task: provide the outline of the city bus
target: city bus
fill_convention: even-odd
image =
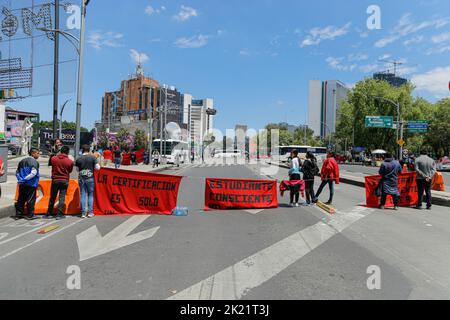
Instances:
[[[169,164],[175,164],[176,162],[175,160],[178,155],[180,158],[180,163],[186,162],[190,160],[189,143],[178,140],[169,139],[165,141],[158,139],[153,141],[152,148],[153,151],[157,150],[160,154],[163,159]],[[162,149],[162,154],[161,152]]]
[[[275,147],[275,153],[271,157],[271,162],[278,163],[288,163],[290,160],[291,154],[293,150],[297,150],[299,152],[299,156],[302,160],[306,160],[306,152],[310,152],[315,155],[315,156],[320,164],[326,159],[327,151],[327,147],[316,147],[306,146],[293,145],[289,146],[281,146]]]

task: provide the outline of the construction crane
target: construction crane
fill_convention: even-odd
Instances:
[[[384,62],[390,64],[392,64],[394,67],[394,74],[396,77],[397,73],[397,67],[405,64],[403,63],[405,62],[403,62],[396,60],[379,60],[380,62]]]

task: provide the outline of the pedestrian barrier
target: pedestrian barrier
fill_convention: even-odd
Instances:
[[[417,205],[418,201],[418,194],[416,178],[416,173],[402,173],[399,177],[398,181],[400,194],[399,205],[401,207],[411,207]],[[366,201],[367,207],[373,208],[377,208],[380,204],[380,197],[376,195],[376,190],[381,180],[381,176],[369,176],[365,178],[366,197]],[[394,205],[390,196],[387,199],[386,207],[393,207]]]
[[[65,206],[63,211],[65,215],[78,215],[81,213],[80,200],[80,191],[78,181],[74,180],[70,180],[65,201]],[[40,180],[37,191],[37,198],[35,208],[35,215],[43,215],[47,214],[50,200],[51,192],[51,188],[52,180]],[[57,213],[58,201],[58,197],[55,202],[54,213],[55,214]],[[17,185],[15,201],[17,201],[19,192],[19,188]]]
[[[437,191],[445,192],[445,184],[444,179],[442,174],[443,173],[437,172],[433,178],[432,185],[432,190]]]
[[[216,210],[243,209],[258,209],[277,208],[278,206],[277,189],[277,181],[223,179],[215,178],[206,178],[205,197],[205,211]]]

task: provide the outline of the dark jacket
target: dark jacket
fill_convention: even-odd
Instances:
[[[17,179],[19,185],[25,185],[31,187],[38,187],[40,177],[39,170],[39,164],[36,159],[32,157],[28,157],[19,162],[16,174]],[[35,173],[34,175],[31,173]]]
[[[70,179],[70,174],[72,173],[74,165],[73,161],[69,159],[68,155],[64,154],[59,154],[61,155],[55,156],[53,157],[51,161],[52,169],[52,180],[57,181],[69,181]]]
[[[314,177],[319,173],[319,169],[316,161],[308,159],[304,161],[303,166],[304,180],[314,180]]]
[[[400,196],[398,185],[398,177],[402,172],[402,168],[400,164],[397,160],[391,159],[386,159],[383,163],[378,173],[382,176],[381,180],[383,193],[390,195]]]

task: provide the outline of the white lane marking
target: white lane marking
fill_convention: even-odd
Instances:
[[[5,238],[10,234],[6,233],[0,233],[0,240],[4,239]]]
[[[255,215],[260,213],[264,211],[264,209],[255,209],[253,210],[245,210],[245,212]]]
[[[103,237],[99,233],[98,228],[95,226],[76,236],[79,250],[80,262],[114,251],[121,248],[153,237],[159,229],[159,227],[154,228],[129,236],[130,233],[146,220],[150,216],[133,216]]]
[[[167,299],[169,300],[237,300],[242,298],[251,290],[258,287],[271,279],[298,261],[306,255],[333,237],[341,232],[355,222],[365,216],[356,212],[351,214],[348,218],[341,214],[332,217],[329,223],[320,222],[315,225],[302,230],[279,242],[231,266]]]
[[[55,223],[56,222],[52,221],[39,226],[35,228],[23,233],[8,239],[1,242],[0,241],[0,245],[2,245],[17,239],[22,237],[26,235],[37,231],[45,227]]]
[[[19,252],[38,243],[63,231],[83,221],[83,220],[80,219],[62,228],[58,229],[57,230],[30,243],[24,246],[14,250],[2,256],[0,256],[0,260],[2,260]]]

